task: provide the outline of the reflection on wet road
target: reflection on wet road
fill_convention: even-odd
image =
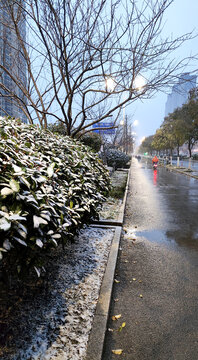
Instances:
[[[166,242],[173,242],[177,245],[198,250],[198,180],[176,173],[170,173],[166,168],[158,167],[158,170],[152,170],[150,162],[146,162],[136,163],[136,180],[137,186],[136,193],[141,194],[141,199],[144,203],[143,210],[143,214],[139,214],[138,208],[136,214],[138,225],[139,235],[140,233],[140,229],[143,228],[144,234],[152,241],[162,241],[162,239]],[[153,234],[150,233],[154,230]]]
[[[198,171],[198,161],[196,160],[191,160],[189,164],[189,159],[187,160],[180,160],[179,162],[179,166],[186,167],[186,168],[190,167],[193,171],[194,170]],[[177,160],[173,160],[172,163],[172,164],[176,166],[177,164]]]
[[[198,206],[198,180],[173,172],[169,172],[166,168],[160,167],[154,172],[149,162],[138,162],[134,159],[132,164],[130,184],[125,217],[125,233],[122,240],[116,274],[116,278],[120,283],[114,286],[112,301],[108,328],[113,329],[110,333],[107,330],[103,360],[114,360],[111,349],[123,349],[122,360],[198,360],[198,354]],[[122,321],[126,321],[126,327],[120,332],[116,331],[116,325],[111,319],[111,315],[122,314]]]

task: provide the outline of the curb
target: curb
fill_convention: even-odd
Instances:
[[[103,349],[109,314],[110,305],[114,279],[120,241],[121,236],[127,197],[128,190],[129,186],[130,176],[131,167],[129,168],[127,182],[124,196],[123,201],[117,221],[105,221],[101,219],[98,222],[94,221],[94,226],[100,225],[98,226],[104,225],[105,227],[114,225],[115,233],[113,238],[105,272],[101,286],[100,291],[99,298],[97,304],[92,326],[88,342],[86,355],[85,360],[102,360]]]
[[[88,360],[102,360],[103,347],[104,343],[107,324],[109,314],[109,310],[113,285],[115,271],[117,260],[119,246],[122,229],[122,227],[116,227],[115,234],[112,243],[106,268],[100,291],[99,299],[97,304],[91,331],[89,338],[87,349],[87,353],[85,359]]]
[[[198,179],[198,175],[195,175],[191,174],[191,172],[186,171],[182,170],[172,167],[171,168],[167,166],[166,167],[170,172],[172,171],[182,174],[186,175],[193,178]]]
[[[129,186],[130,177],[131,171],[131,166],[130,164],[130,168],[129,168],[127,180],[125,192],[122,205],[121,204],[121,209],[119,214],[118,219],[117,221],[121,222],[123,226],[124,218],[125,210],[127,197]],[[131,163],[132,165],[132,162]]]

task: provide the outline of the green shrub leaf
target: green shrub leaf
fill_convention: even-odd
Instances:
[[[1,218],[0,221],[0,230],[7,231],[11,228],[11,223],[8,222],[5,218]]]
[[[17,241],[19,243],[25,246],[27,246],[27,243],[19,238],[17,237],[13,237],[13,239]]]
[[[52,163],[47,169],[47,173],[49,177],[52,177],[54,173],[54,169],[55,163]]]
[[[43,243],[40,239],[36,239],[36,243],[38,247],[39,246],[41,249],[43,247]]]
[[[9,220],[15,220],[13,221],[20,220],[26,220],[26,218],[22,216],[21,216],[18,214],[14,214],[9,216]]]
[[[1,195],[4,196],[10,195],[14,193],[14,192],[11,188],[5,187],[2,189],[1,190]]]
[[[16,180],[12,179],[9,181],[10,188],[15,192],[18,192],[20,190],[20,186],[18,182]]]
[[[0,265],[7,267],[5,271],[17,274],[20,268],[19,275],[23,276],[23,270],[33,266],[38,276],[42,273],[43,263],[47,260],[46,252],[53,246],[58,246],[74,236],[84,224],[88,224],[98,213],[98,209],[105,198],[110,186],[110,180],[108,172],[98,156],[81,143],[66,136],[60,136],[15,120],[0,117],[0,215],[0,232],[4,234],[0,238],[0,247],[7,251],[0,251],[4,261]]]
[[[46,220],[41,217],[39,217],[35,215],[33,217],[34,228],[38,228],[41,224],[43,224],[47,225],[48,223]]]

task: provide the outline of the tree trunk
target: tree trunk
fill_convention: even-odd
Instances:
[[[179,145],[177,145],[177,155],[179,158],[180,153],[179,155]]]
[[[191,158],[192,153],[191,149],[192,151],[191,146],[191,142],[189,139],[188,144],[189,157]]]

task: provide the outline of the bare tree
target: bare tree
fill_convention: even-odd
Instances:
[[[139,1],[131,0],[72,0],[68,1],[62,0],[4,0],[5,4],[11,20],[9,25],[15,33],[20,45],[21,56],[26,65],[28,77],[26,85],[5,66],[0,65],[1,70],[9,75],[27,99],[26,103],[20,102],[13,90],[6,89],[6,93],[13,97],[25,111],[30,122],[34,123],[36,119],[45,128],[49,121],[58,121],[64,123],[68,136],[79,136],[84,132],[91,131],[92,126],[113,115],[115,124],[119,116],[121,109],[139,98],[149,98],[155,91],[172,85],[190,58],[176,61],[171,56],[175,49],[192,37],[191,33],[175,39],[169,38],[162,39],[161,34],[163,23],[163,17],[168,7],[172,4],[173,0],[143,0]],[[20,31],[20,17],[25,17],[28,36],[25,40]],[[137,78],[146,80],[140,85]],[[2,82],[0,87],[4,88]]]
[[[127,154],[131,154],[133,151],[134,146],[135,142],[135,136],[136,134],[134,130],[135,130],[133,125],[132,116],[129,116],[125,115],[125,116],[114,128],[112,132],[111,131],[107,132],[107,136],[102,134],[101,135],[103,139],[103,144],[104,144],[106,148],[116,148],[121,150]]]

